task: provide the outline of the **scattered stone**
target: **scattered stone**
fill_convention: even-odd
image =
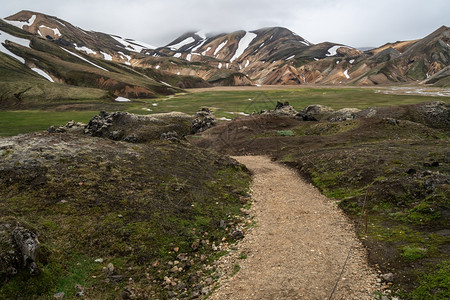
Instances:
[[[198,291],[193,291],[192,293],[192,297],[195,298],[199,297],[200,296],[200,292]]]
[[[406,173],[410,175],[416,174],[417,170],[416,172],[416,169],[411,168],[407,170]]]
[[[65,295],[65,294],[64,292],[61,292],[54,294],[54,299],[59,299],[57,300],[62,299],[63,299]]]
[[[200,241],[198,240],[194,242],[191,246],[191,247],[194,251],[198,250],[200,245]]]
[[[47,132],[52,133],[64,133],[67,131],[63,128],[65,127],[60,126],[56,128],[55,126],[50,126],[47,130]]]
[[[233,238],[237,240],[245,238],[244,237],[244,235],[242,231],[240,230],[236,230],[232,232],[232,234]]]
[[[121,275],[112,275],[108,277],[110,278],[110,279],[117,282],[117,281],[121,281],[123,278],[123,276]]]
[[[168,294],[169,297],[173,297],[177,296],[177,293],[173,291],[169,291]]]
[[[111,263],[109,263],[106,268],[104,268],[106,275],[106,276],[110,276],[113,275],[115,269],[113,264]]]
[[[210,292],[210,288],[208,287],[204,287],[203,289],[202,287],[201,294],[205,295],[209,293]]]
[[[135,134],[131,134],[131,135],[125,137],[123,140],[127,142],[133,143],[137,143],[138,141],[138,139],[136,135]]]
[[[179,142],[180,140],[179,136],[178,136],[177,132],[173,131],[169,131],[171,132],[162,133],[160,138],[161,140],[165,140],[173,142]]]
[[[101,263],[103,263],[103,259],[101,258],[97,258],[99,259],[95,259],[94,262]]]
[[[74,132],[78,131],[81,132],[83,131],[86,124],[80,122],[76,122],[73,120],[72,120],[68,122],[63,126],[56,127],[54,126],[50,126],[47,130],[47,132],[52,133],[57,133]]]
[[[397,126],[399,125],[399,121],[393,118],[384,118],[383,120],[387,123],[391,125]]]
[[[393,282],[394,277],[393,273],[387,273],[385,274],[384,274],[380,277],[382,277],[384,281],[389,282]]]
[[[136,299],[136,296],[133,288],[131,287],[125,287],[122,292],[121,297],[122,295],[122,299]]]
[[[184,282],[180,282],[177,286],[176,288],[180,290],[183,290],[187,288],[187,286]]]
[[[83,288],[80,284],[76,284],[75,287],[75,292],[76,290],[75,295],[77,297],[82,297],[84,293],[84,286]]]

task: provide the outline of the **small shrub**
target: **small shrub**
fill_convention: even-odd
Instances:
[[[294,132],[291,130],[278,130],[277,133],[277,135],[284,136],[294,136]]]
[[[402,258],[408,261],[413,261],[421,258],[425,256],[427,251],[427,249],[417,247],[413,246],[406,246],[402,248],[402,253],[400,254]]]

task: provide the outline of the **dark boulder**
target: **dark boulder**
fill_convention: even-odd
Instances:
[[[25,228],[15,221],[13,219],[0,221],[0,242],[1,246],[0,251],[0,280],[5,280],[18,273],[18,271],[23,269],[28,270],[30,275],[38,275],[40,272],[37,264],[37,260],[40,248],[40,243],[36,233],[29,229]]]
[[[208,108],[203,107],[195,114],[194,119],[192,122],[190,133],[193,134],[197,133],[202,132],[216,125],[216,119],[212,111]]]

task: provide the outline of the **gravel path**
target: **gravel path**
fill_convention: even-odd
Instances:
[[[305,182],[292,170],[273,162],[269,158],[260,156],[233,157],[248,167],[254,174],[252,187],[254,204],[251,209],[258,226],[250,231],[238,246],[238,253],[247,253],[247,258],[237,260],[242,269],[233,277],[219,281],[219,286],[209,299],[328,299],[341,270],[351,245],[353,245],[350,258],[332,299],[373,299],[378,286],[376,272],[369,267],[366,260],[366,252],[355,235],[354,228],[334,202],[324,196],[310,184]],[[225,263],[231,259],[224,257]]]

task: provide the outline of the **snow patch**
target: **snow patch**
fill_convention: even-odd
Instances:
[[[78,58],[96,67],[105,71],[109,72],[110,71],[106,69],[97,65],[92,62],[91,62],[83,57],[68,50],[62,47],[60,47],[61,49]]]
[[[120,43],[123,47],[130,51],[140,53],[142,50],[147,49],[157,49],[154,46],[141,42],[130,39],[125,39],[121,37],[112,35],[110,35],[113,39]]]
[[[315,62],[316,61],[320,60],[318,58],[314,58]]]
[[[23,29],[24,26],[31,26],[34,22],[36,19],[36,15],[32,15],[27,21],[12,21],[4,19],[3,20],[8,23],[21,29]]]
[[[222,63],[219,63],[218,66],[219,69],[223,68],[222,67]]]
[[[247,60],[245,65],[244,68],[245,68],[250,64],[249,60]]]
[[[301,41],[299,42],[307,46],[310,46],[308,43],[304,41]]]
[[[285,59],[286,61],[291,59],[295,57],[295,54]]]
[[[66,27],[66,25],[58,20],[58,19],[55,18],[53,19],[61,25],[65,27]]]
[[[211,47],[208,47],[206,50],[201,53],[201,55],[205,56],[208,51],[210,51]]]
[[[154,68],[159,69],[160,67],[160,65],[158,65]]]
[[[257,34],[249,32],[245,32],[247,33],[241,39],[239,42],[238,47],[234,55],[230,60],[230,62],[232,62],[236,59],[240,57],[248,47],[253,40],[253,39],[257,37]]]
[[[265,43],[264,42],[260,44],[259,48],[263,47]]]
[[[251,115],[243,112],[240,112],[237,114],[245,116],[249,116]]]
[[[51,82],[55,82],[54,81],[47,73],[40,69],[35,67],[36,68],[31,68],[31,70],[32,70],[41,76],[45,78]]]
[[[193,48],[192,48],[191,52],[196,52],[202,45],[203,47],[203,45],[206,41],[207,40],[203,40],[201,43]]]
[[[117,97],[115,100],[115,101],[120,102],[131,102],[131,100],[127,98],[121,97]]]
[[[91,54],[95,54],[93,55],[97,54],[96,52],[91,49],[86,47],[87,46],[78,47],[76,43],[73,44],[76,50],[83,51],[87,53],[88,55]]]
[[[173,57],[178,58],[180,58],[181,57],[181,53],[175,53]]]
[[[195,39],[191,37],[189,37],[174,45],[169,46],[170,49],[173,50],[178,50],[184,46],[192,43],[195,42]]]
[[[61,34],[58,28],[51,28],[44,25],[40,25],[39,28],[45,28],[53,31],[54,35],[59,38],[60,36],[61,38]]]
[[[348,80],[349,78],[350,80],[350,76],[348,74],[348,69],[344,71],[344,74]]]
[[[128,59],[127,60],[125,63],[127,65],[131,65],[130,60],[131,60],[131,56],[127,55],[120,51],[117,53],[122,54],[120,55],[124,57]]]
[[[152,106],[158,106],[158,103],[153,103]]]
[[[226,69],[230,68],[229,67],[229,63],[226,63]]]
[[[352,63],[356,60],[352,59],[348,62],[351,64],[354,64]]]
[[[189,54],[186,56],[186,60],[189,61],[191,60],[191,54]]]
[[[172,87],[173,87],[173,86],[163,81],[160,81],[161,83],[167,86]]]
[[[25,47],[30,48],[30,41],[27,39],[19,38],[9,34],[0,30],[0,52],[2,52],[6,54],[15,58],[24,64],[25,60],[21,57],[15,54],[2,45],[4,44],[6,40],[10,41]]]
[[[229,121],[233,120],[225,117],[220,117],[222,118],[218,118],[218,120],[227,121]]]
[[[339,59],[337,62],[336,60],[336,64],[339,64],[340,63]]]
[[[104,52],[100,51],[100,52],[104,57],[105,60],[112,61],[112,56]]]
[[[180,72],[177,72],[177,75],[180,75]]]
[[[329,56],[335,56],[337,53],[337,49],[343,46],[336,45],[332,47],[331,46],[328,50],[328,53],[324,55]]]
[[[214,56],[216,56],[221,49],[228,43],[228,40],[225,40],[227,41],[221,43],[215,50],[214,52]]]
[[[204,39],[206,39],[206,34],[205,32],[201,30],[201,31],[196,32],[195,34],[201,38]]]

